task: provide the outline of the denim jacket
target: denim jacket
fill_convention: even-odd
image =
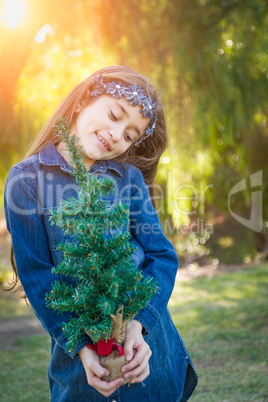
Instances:
[[[11,234],[18,274],[29,301],[35,313],[40,320],[52,339],[52,345],[58,345],[73,360],[81,348],[91,341],[86,333],[74,352],[69,354],[66,345],[67,341],[61,328],[61,323],[69,320],[69,313],[60,314],[48,308],[45,303],[45,294],[49,291],[57,276],[51,272],[52,266],[56,266],[62,261],[63,255],[57,248],[58,244],[67,238],[59,227],[51,225],[49,220],[52,208],[58,206],[62,198],[76,197],[78,188],[73,176],[69,173],[73,169],[58,152],[54,144],[49,144],[40,150],[39,153],[13,166],[9,173],[5,187],[4,200],[7,228]],[[161,316],[167,309],[167,305],[173,289],[178,265],[177,255],[171,243],[164,235],[157,213],[153,207],[151,202],[148,188],[143,179],[141,171],[132,165],[110,160],[95,161],[88,174],[96,174],[100,177],[107,176],[114,179],[116,194],[107,196],[107,201],[114,205],[118,202],[127,204],[130,214],[130,221],[129,226],[122,229],[130,232],[131,236],[130,241],[134,243],[137,248],[132,258],[135,263],[145,274],[155,277],[160,285],[160,291],[151,301],[148,306],[139,312],[135,319],[141,322],[147,335],[154,331],[155,326]],[[111,229],[105,233],[107,238],[112,237],[116,230]]]

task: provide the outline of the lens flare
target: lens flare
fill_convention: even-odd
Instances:
[[[10,29],[15,29],[19,22],[23,17],[25,15],[26,9],[26,5],[25,1],[21,0],[4,0],[2,8],[1,17],[2,22]]]

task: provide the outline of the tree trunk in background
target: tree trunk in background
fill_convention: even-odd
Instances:
[[[258,252],[263,252],[267,250],[267,241],[264,230],[263,232],[257,233],[256,234],[256,248]]]

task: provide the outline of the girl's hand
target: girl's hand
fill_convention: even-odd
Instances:
[[[106,382],[100,379],[101,377],[106,376],[110,373],[106,368],[102,367],[99,361],[99,357],[96,352],[86,347],[85,347],[78,352],[80,357],[86,373],[88,384],[94,388],[100,393],[106,397],[109,397],[115,390],[121,386],[124,381],[124,378],[119,378],[111,382]]]
[[[149,364],[149,360],[152,354],[151,350],[149,346],[144,340],[142,333],[142,324],[136,320],[132,320],[129,324],[128,328],[126,332],[124,347],[124,352],[126,359],[131,362],[122,367],[122,371],[128,373],[124,374],[124,378],[134,377],[133,378],[130,383],[138,383],[143,381],[150,373]],[[133,359],[133,348],[137,351]]]

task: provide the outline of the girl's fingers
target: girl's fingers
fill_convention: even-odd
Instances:
[[[132,385],[133,383],[137,383],[141,382],[149,376],[150,373],[149,364],[146,368],[140,375],[133,379],[131,381]]]
[[[109,374],[109,371],[98,363],[96,364],[95,364],[94,368],[91,368],[91,369],[96,376],[100,378],[106,376],[110,375]]]
[[[141,323],[135,320],[132,320],[129,324],[126,332],[124,348],[124,354],[127,360],[130,361],[133,357],[133,349],[138,349],[138,345],[144,342],[144,340],[142,334],[142,327]]]
[[[123,384],[124,380],[123,378],[119,378],[111,382],[102,381],[101,377],[109,374],[109,371],[100,364],[99,357],[95,352],[85,347],[79,351],[79,355],[83,364],[87,378],[88,384],[94,388],[99,392],[106,397],[108,397],[118,388]]]
[[[134,343],[134,339],[130,338],[128,339],[127,339],[124,345],[124,353],[125,357],[128,361],[132,360],[133,356],[133,349]]]
[[[148,376],[150,372],[149,365],[149,360],[152,354],[151,350],[149,346],[145,341],[141,333],[142,327],[140,323],[134,320],[129,327],[127,332],[126,339],[124,347],[124,353],[127,359],[129,355],[133,357],[133,349],[135,349],[136,353],[132,359],[126,365],[121,368],[124,373],[124,378],[132,378],[131,382],[140,382]]]
[[[137,350],[137,352],[132,360],[124,366],[123,365],[122,371],[125,372],[129,371],[140,365],[144,360],[146,365],[147,364],[152,354],[152,353],[147,343],[144,342],[144,345],[141,345]]]
[[[119,378],[111,382],[107,382],[103,381],[98,377],[95,376],[91,379],[90,384],[90,385],[96,389],[97,391],[106,397],[108,397],[113,393],[115,392],[117,388],[121,386],[124,381],[124,379],[123,378]]]
[[[143,360],[141,363],[132,370],[127,372],[128,373],[124,374],[124,378],[135,377],[139,376],[139,375],[145,371],[148,366],[149,368],[149,364],[147,360]]]
[[[110,382],[108,382],[104,381],[97,377],[95,377],[92,382],[92,386],[99,389],[103,391],[110,391],[114,389],[114,390],[124,382],[124,380],[123,378],[119,378]]]

